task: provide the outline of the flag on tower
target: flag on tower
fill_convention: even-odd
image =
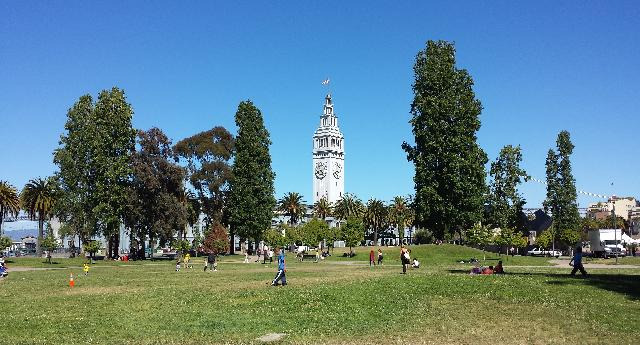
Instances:
[[[328,78],[322,81],[322,85],[328,85],[330,81],[330,79]]]

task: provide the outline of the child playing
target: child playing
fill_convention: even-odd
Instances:
[[[286,273],[285,261],[285,257],[284,252],[281,248],[278,248],[277,253],[278,251],[278,271],[274,279],[271,284],[271,286],[278,286],[280,281],[282,282],[282,286],[283,286],[287,285],[285,273]]]
[[[184,257],[184,262],[185,268],[192,268],[192,266],[188,263],[190,262],[190,258],[191,258],[189,253],[187,253]]]
[[[176,269],[175,267],[176,272],[179,272],[181,267],[180,265],[180,261],[178,259],[176,263]]]
[[[83,271],[85,276],[88,276],[89,268],[90,268],[88,263],[85,262],[83,265]]]

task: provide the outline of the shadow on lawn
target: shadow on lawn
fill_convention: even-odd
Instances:
[[[516,273],[505,273],[504,276],[542,276],[553,279],[545,282],[551,285],[559,285],[557,286],[580,284],[593,286],[605,290],[614,292],[625,295],[630,299],[635,300],[640,300],[640,275],[610,274],[590,274],[586,277],[579,276],[579,272],[576,276],[571,276],[567,273],[522,272]],[[469,270],[455,269],[450,269],[448,272],[456,274],[462,273],[469,274]]]

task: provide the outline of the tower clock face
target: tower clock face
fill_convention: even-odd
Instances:
[[[342,165],[339,163],[337,161],[334,165],[334,170],[333,174],[334,178],[339,179],[341,175],[342,169]]]
[[[327,172],[327,165],[323,162],[317,162],[315,168],[315,174],[316,178],[321,179],[322,179],[326,176]]]

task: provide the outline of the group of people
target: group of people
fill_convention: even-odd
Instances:
[[[473,275],[485,275],[500,274],[504,274],[504,270],[503,265],[501,259],[495,267],[491,265],[487,267],[483,266],[480,266],[478,262],[476,260],[475,262],[475,266],[471,269],[470,274]]]
[[[210,253],[203,261],[204,265],[203,271],[207,271],[208,268],[211,273],[211,271],[216,272],[217,270],[217,254]],[[178,272],[184,267],[186,269],[190,269],[194,267],[191,263],[191,255],[188,253],[183,256],[182,262],[178,259],[176,262],[175,271]]]

